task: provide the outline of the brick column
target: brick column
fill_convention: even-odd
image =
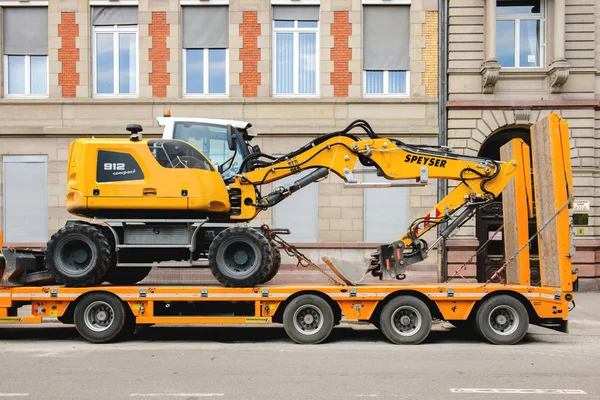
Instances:
[[[58,28],[58,33],[63,45],[58,51],[58,59],[62,65],[61,71],[58,76],[59,85],[61,86],[63,98],[76,98],[76,89],[79,84],[79,74],[76,67],[79,60],[79,50],[76,46],[76,39],[79,35],[79,26],[76,22],[76,12],[61,12],[61,23]]]
[[[423,50],[423,58],[425,62],[425,72],[422,77],[422,81],[425,86],[426,96],[429,97],[437,97],[438,93],[438,11],[426,11],[426,15],[425,24],[423,28],[423,33],[425,37],[425,47]]]
[[[166,12],[152,12],[152,22],[147,29],[152,40],[152,46],[149,50],[149,59],[152,64],[152,71],[149,75],[149,82],[152,87],[152,95],[156,98],[163,98],[167,96],[167,87],[170,83],[170,73],[167,72],[167,63],[170,59],[170,51],[167,47],[167,38],[170,34],[170,26],[166,20]]]
[[[334,11],[334,22],[330,27],[330,32],[334,39],[334,46],[330,51],[330,56],[335,68],[331,74],[330,81],[334,88],[334,97],[348,97],[348,86],[352,84],[352,75],[349,71],[349,63],[352,59],[352,50],[349,46],[348,40],[352,33],[352,26],[349,22],[348,17],[348,11]]]
[[[261,74],[258,70],[258,62],[260,59],[261,52],[258,46],[258,38],[261,33],[261,25],[257,23],[257,11],[243,11],[243,21],[239,28],[239,33],[242,38],[243,42],[242,48],[239,50],[240,60],[243,64],[243,70],[240,76],[240,84],[243,88],[243,97],[256,97],[258,94],[258,87],[261,83]]]

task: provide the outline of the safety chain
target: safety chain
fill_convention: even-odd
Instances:
[[[501,268],[496,271],[486,282],[483,286],[484,288],[495,279],[498,278],[503,285],[504,282],[500,275],[506,268],[508,264],[513,261],[516,256],[532,242],[534,238],[535,238],[556,218],[573,199],[573,194],[567,200],[555,213],[549,220],[545,222],[539,230],[532,235],[526,243],[522,246],[506,261],[504,263]]]
[[[468,281],[460,272],[469,264],[471,263],[473,259],[481,253],[493,239],[499,231],[503,229],[504,225],[503,223],[484,244],[477,250],[477,252],[472,255],[469,260],[468,260],[463,264],[454,272],[452,276],[450,276],[446,282],[447,283],[449,282],[456,277],[459,276],[465,280],[466,281]]]
[[[317,270],[327,277],[332,283],[342,286],[346,286],[344,283],[339,281],[333,277],[322,268],[317,265],[311,260],[298,250],[297,247],[290,244],[284,240],[276,233],[270,229],[268,225],[264,224],[263,223],[262,228],[266,230],[270,239],[281,247],[286,253],[288,256],[298,259],[296,267],[302,267],[304,268],[311,267]]]

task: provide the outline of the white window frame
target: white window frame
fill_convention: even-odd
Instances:
[[[406,93],[389,93],[389,74],[390,70],[383,70],[383,93],[367,93],[366,76],[368,71],[363,69],[363,76],[362,74],[363,84],[363,96],[367,98],[387,97],[398,98],[410,98],[410,70],[405,70],[406,76]],[[395,71],[404,71],[402,70],[392,70]]]
[[[92,55],[93,77],[92,81],[94,97],[101,98],[135,98],[139,97],[140,74],[139,71],[139,34],[138,25],[114,25],[110,26],[93,26],[92,37]],[[136,53],[135,61],[136,63],[136,89],[135,93],[127,93],[123,94],[119,93],[97,93],[97,33],[113,33],[113,59],[115,63],[114,74],[114,91],[120,87],[118,62],[119,58],[119,46],[118,35],[121,33],[135,33]]]
[[[272,20],[272,34],[272,73],[273,77],[272,81],[273,89],[273,98],[316,98],[320,97],[320,21],[317,21],[317,28],[298,28],[298,20],[294,20],[294,28],[275,28],[275,20]],[[316,59],[316,93],[304,94],[298,93],[299,83],[299,33],[316,33],[316,39],[315,55]],[[293,93],[277,93],[276,78],[276,56],[277,52],[276,41],[276,33],[293,33]]]
[[[209,48],[199,49],[190,49],[182,48],[182,73],[183,95],[184,97],[193,98],[225,98],[229,96],[229,48],[225,49],[225,89],[226,89],[225,93],[209,93],[209,64],[208,60]],[[203,93],[187,93],[187,50],[203,50]]]
[[[496,1],[496,21],[514,21],[515,31],[515,41],[514,45],[515,55],[515,67],[510,67],[502,66],[502,69],[508,69],[512,70],[517,69],[536,69],[545,68],[545,52],[546,36],[545,31],[546,9],[546,0],[540,0],[540,14],[514,14],[498,15],[498,7]],[[520,20],[536,20],[540,21],[539,30],[539,56],[540,58],[538,66],[519,66],[520,60]],[[498,41],[496,37],[496,52],[498,54]]]
[[[25,73],[25,94],[8,94],[9,86],[9,77],[8,58],[10,55],[4,55],[3,59],[4,71],[4,98],[11,98],[44,99],[49,97],[49,68],[48,55],[45,55],[46,59],[46,94],[31,94],[31,68],[30,59],[31,55],[24,55],[25,59],[24,61]],[[23,55],[12,55],[18,57]]]

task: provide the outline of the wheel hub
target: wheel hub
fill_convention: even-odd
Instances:
[[[411,336],[418,332],[422,324],[422,319],[419,313],[414,307],[407,305],[397,308],[391,318],[392,327],[400,336]]]
[[[88,252],[84,249],[78,249],[74,251],[73,255],[73,259],[76,263],[81,264],[85,263],[87,261],[88,257]]]
[[[404,326],[406,326],[410,324],[410,317],[406,316],[402,316],[400,319],[400,324]]]
[[[310,314],[306,314],[304,317],[304,323],[307,324],[312,324],[314,321],[314,317]]]
[[[490,327],[496,334],[505,336],[510,335],[518,329],[520,322],[517,312],[511,307],[507,305],[496,306],[490,313],[488,322]]]
[[[105,311],[99,311],[96,316],[96,318],[99,322],[103,322],[107,320],[108,318],[108,313]]]
[[[243,251],[239,250],[241,251],[236,251],[233,258],[234,258],[234,262],[238,265],[243,265],[247,263],[249,259],[249,257],[247,253]]]
[[[504,325],[506,324],[508,320],[506,316],[504,315],[498,315],[496,318],[496,323],[500,325]]]

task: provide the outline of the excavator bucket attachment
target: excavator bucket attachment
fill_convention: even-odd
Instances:
[[[347,284],[352,285],[356,285],[362,281],[369,270],[370,264],[369,260],[364,260],[363,262],[342,260],[332,257],[323,256],[322,259],[329,268],[342,280]]]

